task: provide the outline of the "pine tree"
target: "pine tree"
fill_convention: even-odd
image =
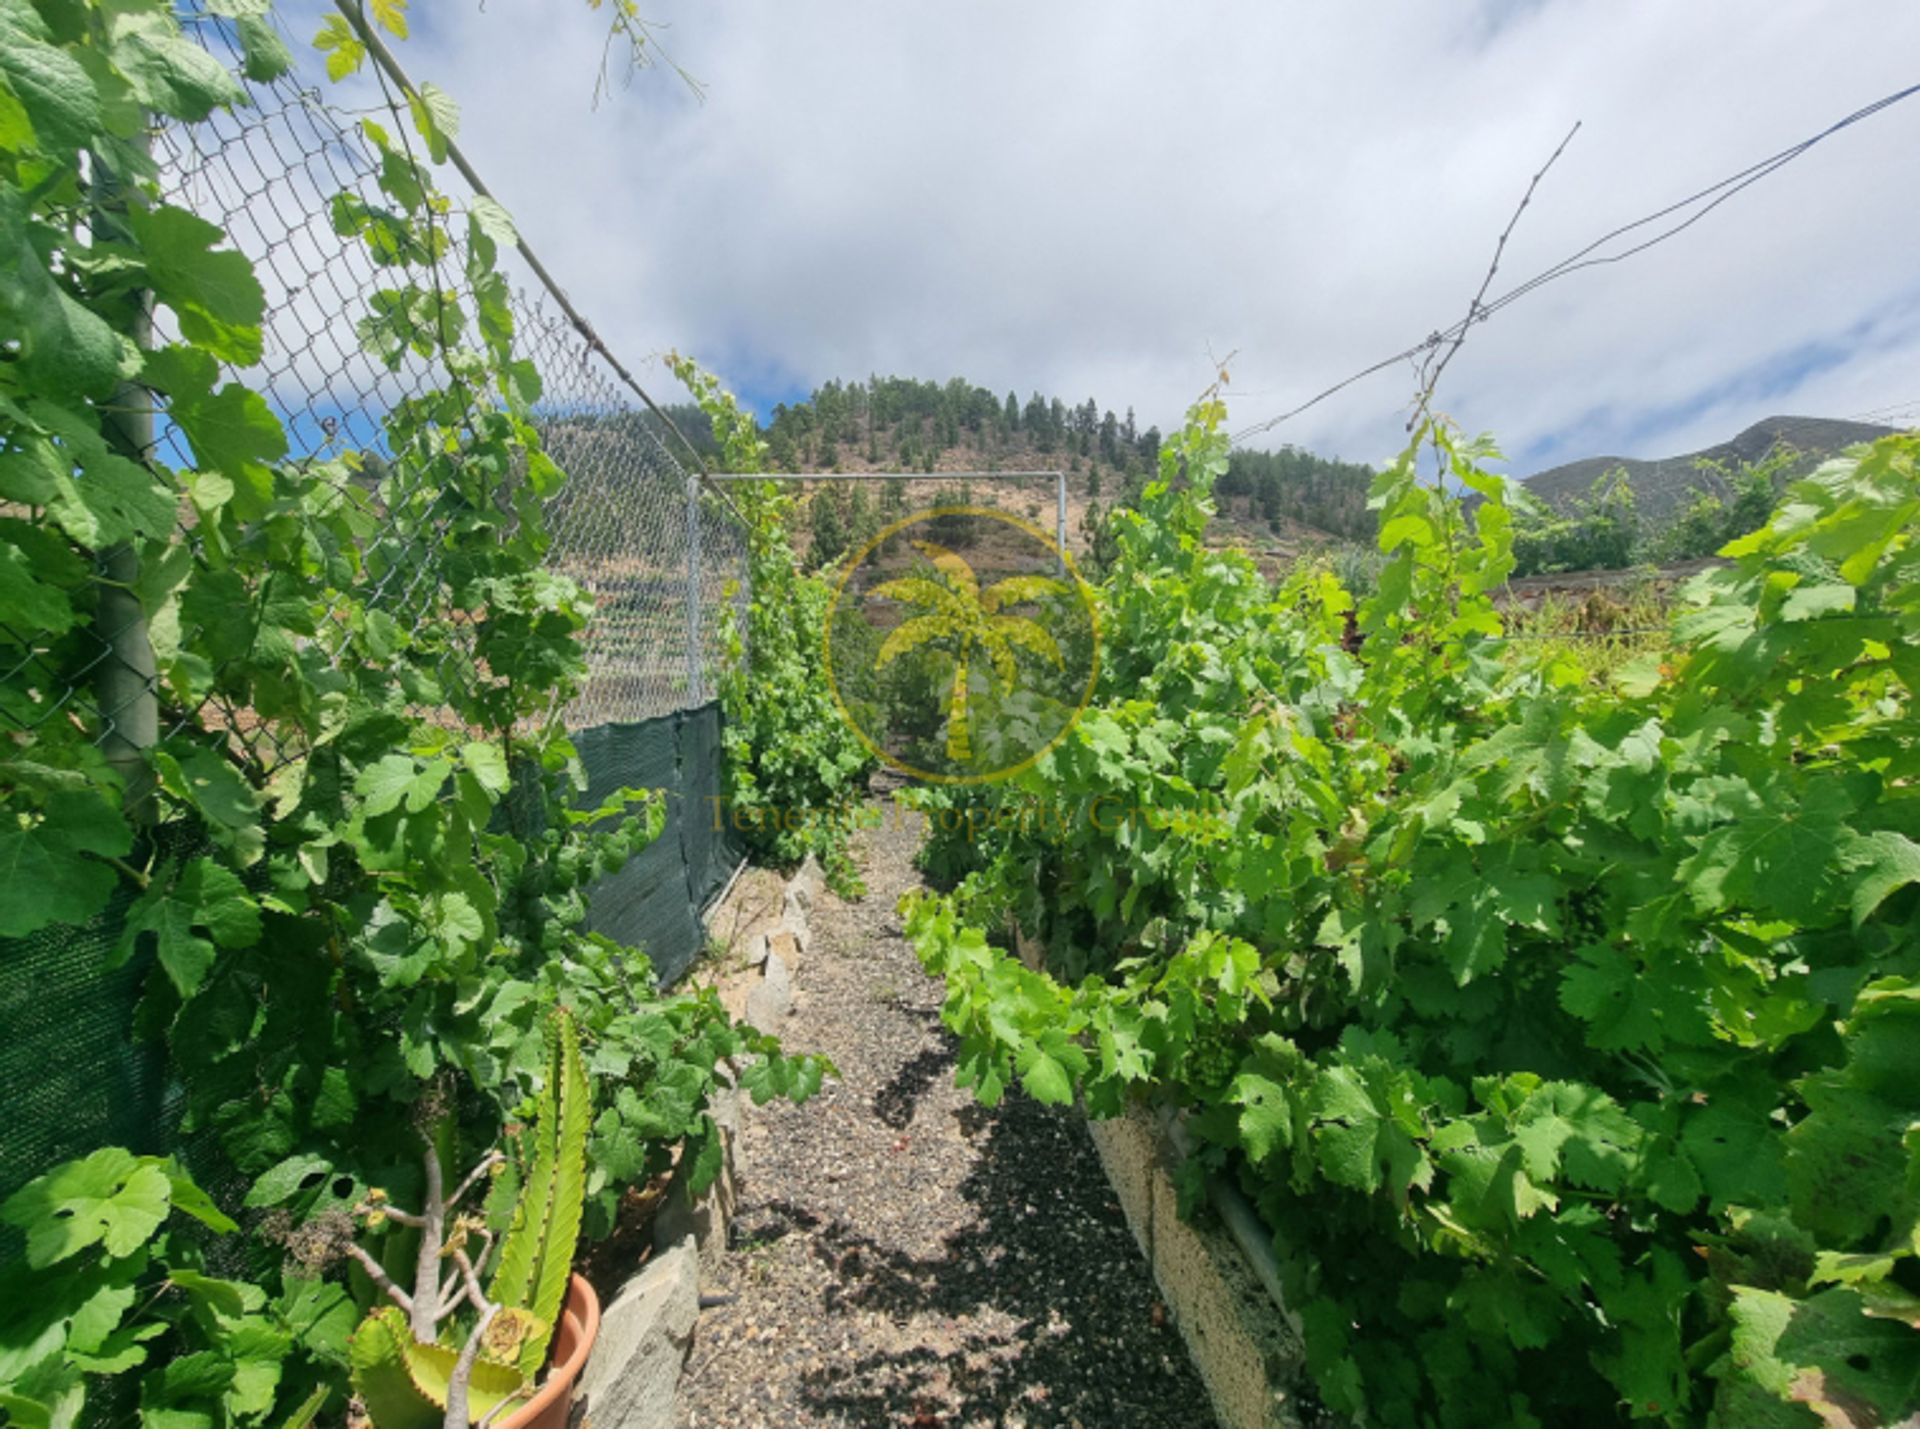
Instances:
[[[824,567],[840,559],[848,551],[848,535],[847,523],[841,510],[837,483],[828,483],[815,490],[809,502],[810,558],[816,567]]]

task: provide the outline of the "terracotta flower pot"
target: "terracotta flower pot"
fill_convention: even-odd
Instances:
[[[595,1291],[582,1276],[574,1274],[554,1338],[552,1365],[530,1401],[495,1422],[495,1429],[566,1429],[574,1389],[597,1337],[600,1324],[600,1306]]]

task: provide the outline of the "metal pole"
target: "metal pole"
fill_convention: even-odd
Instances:
[[[700,477],[690,472],[686,479],[687,505],[687,583],[686,602],[689,694],[692,705],[704,704],[701,594],[701,537],[699,511]]]
[[[94,691],[101,723],[100,747],[108,765],[122,777],[125,810],[136,824],[151,823],[153,781],[146,755],[158,740],[157,670],[145,613],[135,589],[139,571],[138,553],[132,542],[123,542],[98,553],[99,588],[92,631],[108,652],[95,674]],[[119,385],[102,415],[104,435],[122,456],[145,465],[153,443],[152,396],[145,388],[130,382]],[[93,222],[104,235],[125,236],[125,200],[120,176],[108,172],[97,153],[89,155],[93,191]],[[147,292],[139,289],[127,296],[129,336],[144,349],[150,342],[150,315]],[[143,151],[151,150],[142,115],[143,131],[134,144]]]
[[[1067,534],[1067,492],[1066,475],[1064,471],[1056,474],[1057,520],[1057,539],[1059,550],[1061,574],[1065,574],[1066,566]]]

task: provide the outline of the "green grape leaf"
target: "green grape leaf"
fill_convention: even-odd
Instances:
[[[1335,1066],[1321,1069],[1309,1093],[1308,1110],[1317,1122],[1313,1137],[1322,1171],[1335,1184],[1373,1193],[1388,1185],[1397,1199],[1403,1199],[1409,1187],[1426,1184],[1432,1172],[1425,1152],[1401,1126],[1383,1114],[1357,1072],[1348,1066]]]
[[[1568,1082],[1547,1082],[1529,1094],[1514,1122],[1513,1138],[1521,1147],[1528,1176],[1543,1184],[1563,1178],[1596,1189],[1614,1189],[1623,1183],[1630,1166],[1630,1155],[1639,1142],[1640,1129],[1611,1098],[1594,1087]]]
[[[280,1205],[331,1171],[332,1165],[326,1158],[309,1154],[296,1154],[281,1161],[259,1176],[248,1191],[244,1204],[250,1208]]]
[[[429,81],[408,96],[410,111],[417,130],[427,145],[429,155],[435,163],[445,162],[448,140],[458,134],[459,111],[451,96]]]
[[[138,1158],[121,1148],[107,1147],[36,1178],[0,1204],[0,1219],[25,1231],[28,1264],[42,1269],[98,1244],[116,1259],[131,1256],[142,1247],[166,1219],[170,1203],[170,1182],[167,1172],[153,1158]]]
[[[244,89],[206,49],[184,38],[170,12],[132,11],[115,14],[108,27],[109,51],[114,66],[129,82],[135,99],[144,106],[175,118],[192,121],[204,118],[216,108],[243,101]]]
[[[462,764],[476,776],[485,789],[496,795],[505,793],[510,788],[511,778],[505,756],[498,745],[479,741],[463,744],[461,751]]]
[[[126,926],[112,961],[117,965],[132,955],[143,935],[152,933],[157,959],[183,998],[193,996],[216,959],[215,945],[229,949],[249,947],[260,937],[260,909],[236,874],[204,856],[191,861],[175,881],[171,867],[162,868],[128,911]],[[201,936],[195,929],[205,929],[212,939]]]
[[[204,509],[215,509],[230,497],[239,483],[255,495],[251,510],[262,509],[272,487],[271,464],[287,455],[286,435],[280,421],[260,394],[230,383],[217,392],[176,397],[169,405],[169,416],[178,423],[201,470],[225,473],[231,483],[220,500],[199,500]]]
[[[416,781],[420,769],[411,756],[396,753],[383,756],[377,763],[361,770],[354,781],[354,791],[363,801],[364,812],[370,816],[382,815],[398,807]]]
[[[219,358],[249,366],[261,357],[259,327],[265,312],[264,293],[248,259],[240,252],[215,247],[226,237],[218,226],[180,208],[162,206],[130,215],[154,296],[180,315],[182,334]]]
[[[407,39],[409,33],[406,13],[408,0],[370,0],[369,8],[377,24],[401,40]]]
[[[51,516],[78,545],[98,548],[137,536],[160,536],[171,530],[178,513],[177,497],[144,467],[109,450],[93,416],[47,402],[36,402],[29,408],[35,421],[62,440],[64,460],[56,458],[55,492],[47,504]],[[77,479],[71,471],[75,464],[81,469]]]
[[[1853,925],[1858,929],[1894,891],[1920,881],[1920,844],[1896,832],[1881,830],[1865,836],[1859,844],[1859,869],[1853,881],[1851,907]]]
[[[62,49],[44,42],[44,35],[29,35],[16,26],[8,26],[0,50],[0,76],[31,124],[31,131],[39,146],[50,154],[70,154],[86,147],[102,123],[98,91],[83,67]],[[17,255],[22,251],[8,246],[8,252]]]
[[[0,185],[0,249],[10,256],[0,268],[0,320],[19,347],[10,364],[31,390],[62,401],[79,396],[105,397],[118,382],[137,371],[138,352],[133,343],[65,291],[46,268],[32,239],[25,200],[19,188]]]
[[[238,769],[211,749],[198,746],[176,746],[178,753],[163,749],[154,753],[153,762],[163,788],[201,815],[213,839],[234,853],[244,867],[257,862],[264,850],[264,833],[260,820],[263,798]]]
[[[40,581],[27,554],[15,544],[0,544],[0,607],[16,630],[25,627],[56,635],[62,634],[73,626],[78,618],[64,591]]]
[[[1035,1040],[1023,1041],[1015,1054],[1015,1065],[1023,1087],[1034,1100],[1047,1105],[1068,1105],[1073,1101],[1075,1078],[1086,1071],[1088,1063],[1083,1050],[1057,1029],[1048,1028]]]
[[[1783,789],[1771,804],[1756,803],[1750,813],[1708,834],[1678,870],[1699,909],[1711,913],[1735,904],[1780,915],[1803,925],[1820,923],[1846,895],[1842,877],[1864,857],[1858,836],[1848,826],[1853,804],[1847,792],[1832,781],[1810,785],[1799,800]]]
[[[165,1166],[170,1180],[172,1208],[195,1219],[219,1234],[230,1234],[240,1229],[236,1223],[219,1210],[211,1198],[175,1163],[169,1161]]]
[[[1865,1314],[1863,1297],[1851,1289],[1834,1288],[1802,1301],[1776,1291],[1734,1287],[1731,1368],[1776,1399],[1808,1405],[1828,1424],[1865,1426],[1894,1422],[1920,1405],[1920,1338],[1904,1325]]]
[[[313,47],[327,55],[326,68],[329,79],[336,83],[357,71],[365,60],[366,48],[344,15],[328,14],[322,20],[321,27],[312,40]]]
[[[47,798],[41,822],[24,827],[0,828],[0,936],[20,937],[54,923],[82,923],[101,910],[119,881],[111,867],[83,855],[124,856],[132,847],[132,833],[118,809],[94,793],[58,792]]]
[[[243,50],[243,72],[249,80],[259,83],[271,81],[291,71],[294,63],[292,55],[269,20],[263,16],[243,15],[237,19],[236,28]]]
[[[1787,1192],[1779,1138],[1768,1122],[1737,1107],[1710,1105],[1691,1110],[1682,1127],[1680,1145],[1697,1171],[1714,1208],[1732,1204],[1763,1206],[1778,1203]]]
[[[36,147],[36,136],[32,122],[26,108],[14,94],[2,71],[0,74],[0,152],[24,153]]]
[[[1293,1128],[1291,1099],[1280,1085],[1255,1073],[1240,1073],[1229,1088],[1229,1099],[1241,1108],[1238,1129],[1247,1153],[1256,1164],[1265,1161],[1274,1151],[1291,1147]]]

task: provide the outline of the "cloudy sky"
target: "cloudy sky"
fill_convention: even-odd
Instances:
[[[575,299],[662,396],[674,384],[651,358],[672,347],[693,353],[763,409],[829,378],[889,372],[1097,400],[1166,427],[1230,352],[1233,427],[1254,424],[1462,315],[1527,180],[1576,120],[1583,126],[1521,222],[1493,291],[1548,266],[1602,234],[1805,138],[1863,104],[1920,80],[1920,7],[1903,0],[1834,4],[1561,0],[1383,4],[881,3],[643,0],[675,59],[704,84],[704,103],[666,69],[642,73],[594,106],[603,18],[564,0],[438,0],[400,53],[417,80],[434,79],[461,101],[466,150]],[[1892,407],[1920,421],[1920,279],[1913,194],[1920,191],[1920,96],[1832,138],[1657,250],[1550,285],[1476,331],[1449,371],[1441,404],[1469,428],[1493,430],[1522,472],[1579,455],[1666,455],[1713,442],[1772,412],[1846,417]],[[1259,439],[1376,461],[1396,449],[1414,379],[1404,367],[1375,377]]]

